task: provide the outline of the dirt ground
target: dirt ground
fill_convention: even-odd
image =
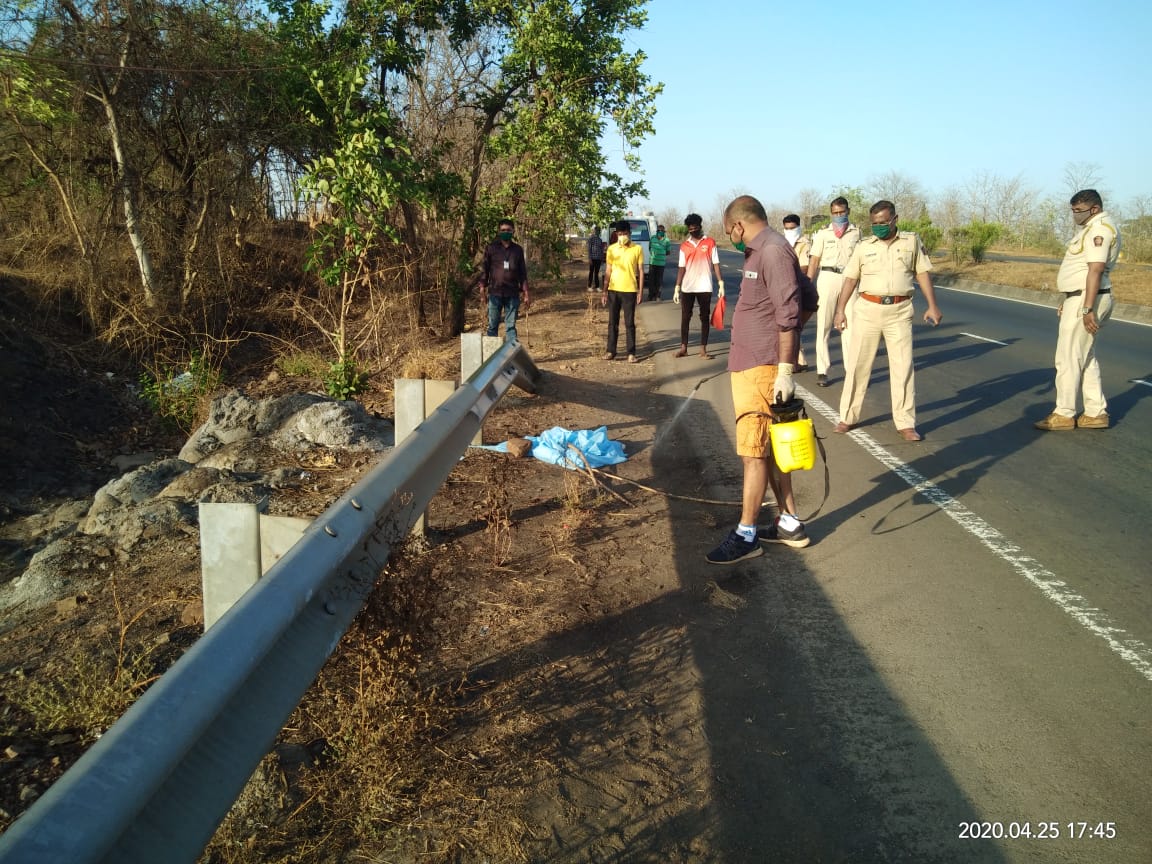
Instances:
[[[428,551],[408,550],[383,578],[381,595],[349,635],[261,770],[269,785],[230,817],[205,856],[208,861],[681,862],[758,859],[755,852],[778,842],[808,855],[793,860],[830,860],[819,844],[868,822],[867,812],[821,814],[834,829],[822,837],[772,836],[788,819],[766,822],[747,804],[749,792],[798,809],[776,766],[805,760],[804,716],[755,716],[747,707],[749,693],[786,692],[791,685],[754,662],[772,636],[740,630],[749,584],[744,574],[707,567],[701,557],[738,512],[739,463],[726,447],[706,470],[682,422],[658,442],[678,404],[657,394],[651,353],[635,365],[600,361],[606,316],[572,264],[563,283],[541,288],[519,334],[544,376],[536,395],[512,391],[485,422],[485,444],[562,428],[607,430],[626,447],[628,461],[597,477],[479,449],[469,451],[429,509]],[[151,664],[141,682],[167,668],[200,633],[188,616],[200,589],[196,537],[153,540],[129,559],[94,556],[91,567],[106,577],[99,588],[38,612],[12,612],[0,624],[0,827],[4,828],[80,755],[101,728],[37,729],[17,692],[31,681],[53,681],[86,652],[110,661],[133,651]],[[1,455],[13,478],[0,495],[0,580],[17,576],[57,507],[85,497],[117,473],[113,459],[145,451],[171,456],[183,441],[156,427],[127,394],[123,376],[109,377],[26,330],[8,307],[0,324]],[[370,466],[366,458],[310,461],[316,483],[281,493],[269,505],[273,514],[317,516]],[[386,414],[391,382],[378,382],[365,403]],[[341,708],[368,706],[366,721],[337,723]],[[263,376],[239,384],[256,395],[274,389]],[[730,502],[709,499],[708,486],[732,489]],[[701,563],[684,567],[685,549],[699,549]],[[818,782],[836,784],[836,768],[828,766]],[[770,550],[786,568],[790,550]],[[276,390],[309,383],[279,381]],[[380,687],[364,686],[366,669]]]
[[[650,398],[652,363],[601,362],[607,314],[576,278],[540,291],[519,332],[544,377],[536,395],[510,392],[485,423],[484,440],[491,444],[560,426],[576,430],[607,426],[613,439],[623,442],[630,459],[599,479],[535,461],[474,449],[453,473],[429,512],[428,553],[412,553],[390,579],[422,579],[426,589],[390,588],[384,617],[366,615],[348,641],[411,671],[404,684],[410,712],[425,718],[409,727],[401,716],[379,722],[392,733],[394,804],[375,827],[340,830],[322,854],[305,852],[304,825],[327,818],[321,807],[306,808],[254,848],[242,817],[225,826],[208,860],[341,860],[353,850],[372,855],[387,847],[400,860],[586,861],[612,857],[622,848],[652,849],[651,860],[706,860],[707,839],[690,813],[706,780],[700,731],[691,718],[692,681],[681,617],[722,616],[741,600],[705,579],[686,589],[675,576],[669,545],[669,489],[685,497],[704,546],[731,517],[731,507],[692,502],[701,481],[690,449],[658,468],[653,461],[655,431],[669,419],[667,400]],[[31,683],[71,680],[84,655],[96,656],[115,675],[119,656],[147,656],[148,667],[140,685],[175,661],[200,633],[189,617],[200,587],[197,538],[180,536],[151,541],[128,557],[94,551],[91,568],[105,577],[98,588],[37,611],[12,610],[0,624],[0,828],[10,823],[82,753],[102,728],[37,728],[21,694]],[[0,526],[5,579],[14,578],[46,534],[56,509],[87,497],[119,472],[112,460],[145,451],[169,457],[183,441],[155,426],[128,395],[125,376],[88,371],[53,338],[38,338],[8,317],[0,378],[9,411],[0,430],[0,456],[16,470],[4,490]],[[369,467],[366,459],[311,460],[316,484],[277,495],[271,513],[316,516]],[[288,725],[282,747],[316,746],[325,700],[344,686],[346,665],[366,662],[357,649],[334,659],[309,701]],[[309,792],[330,811],[365,805]],[[364,400],[383,411],[389,400],[390,381]],[[255,396],[273,390],[262,377],[238,383]],[[299,781],[310,791],[347,783],[311,777]],[[307,383],[280,381],[276,390]]]

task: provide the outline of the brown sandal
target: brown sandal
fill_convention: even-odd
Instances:
[[[682,346],[679,351],[674,354],[674,358],[680,358],[686,356],[687,352],[686,347]]]

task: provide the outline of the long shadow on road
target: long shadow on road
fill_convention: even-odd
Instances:
[[[1005,860],[992,842],[958,839],[958,825],[981,818],[926,736],[891,691],[811,572],[793,550],[777,549],[732,568],[714,568],[702,559],[738,513],[673,497],[666,514],[669,548],[638,548],[627,536],[639,517],[618,504],[615,574],[663,582],[648,600],[494,656],[469,674],[473,695],[466,707],[471,718],[535,755],[523,781],[535,793],[525,819],[530,860],[544,862],[999,862]],[[631,442],[630,450],[649,449],[651,475],[667,490],[710,488],[736,500],[739,494],[740,464],[711,406],[699,401],[683,410],[682,397],[650,391],[650,382],[635,382],[612,403],[636,406],[635,423],[643,419],[655,425],[654,442]],[[598,393],[575,387],[565,396],[596,404]],[[671,432],[662,426],[679,417]]]

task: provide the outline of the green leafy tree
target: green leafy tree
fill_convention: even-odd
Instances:
[[[413,201],[423,193],[413,180],[419,175],[406,147],[396,136],[397,126],[384,104],[365,95],[368,68],[364,64],[344,70],[330,70],[331,78],[311,77],[324,113],[311,115],[314,123],[328,127],[334,146],[332,152],[312,159],[299,183],[302,192],[323,214],[308,252],[307,270],[316,272],[328,290],[315,299],[305,296],[298,299],[298,310],[327,337],[335,356],[326,381],[329,394],[345,399],[357,394],[364,384],[357,356],[373,330],[371,318],[353,328],[351,323],[362,293],[368,289],[372,255],[380,242],[398,242],[399,236],[389,219],[390,210],[402,198]]]
[[[622,34],[646,22],[646,4],[615,0],[575,5],[567,0],[545,0],[531,4],[502,0],[471,3],[468,33],[488,35],[477,50],[483,59],[483,74],[476,79],[471,122],[478,132],[464,181],[465,191],[460,210],[463,223],[459,259],[461,268],[451,285],[453,333],[463,328],[464,299],[472,278],[476,256],[499,215],[517,218],[518,234],[558,250],[565,224],[574,215],[603,225],[623,211],[627,200],[644,195],[642,183],[626,184],[619,177],[605,172],[600,142],[610,119],[628,149],[626,163],[639,168],[633,148],[654,129],[655,99],[661,89],[641,71],[644,53],[626,51]],[[495,183],[482,182],[495,171],[501,179]]]

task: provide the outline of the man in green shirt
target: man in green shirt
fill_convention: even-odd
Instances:
[[[648,300],[661,300],[661,294],[663,278],[667,255],[670,253],[671,243],[666,234],[664,225],[658,225],[656,235],[650,239],[650,270],[648,282],[649,289]]]

